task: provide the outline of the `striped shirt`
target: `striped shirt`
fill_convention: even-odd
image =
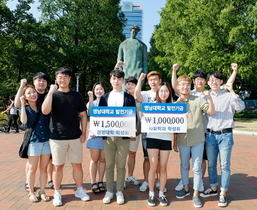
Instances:
[[[217,94],[213,94],[215,93],[211,92],[211,96],[214,104],[215,110],[215,114],[213,115],[208,115],[208,121],[207,128],[214,131],[217,131],[228,128],[234,128],[234,121],[233,119],[235,111],[241,111],[245,109],[245,105],[243,101],[238,96],[235,98],[233,98],[231,93],[224,90],[222,90]]]

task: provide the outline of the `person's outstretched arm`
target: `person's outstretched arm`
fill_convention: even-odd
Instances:
[[[23,123],[21,124],[26,124],[27,122],[27,116],[25,106],[25,100],[24,96],[21,96],[20,98],[21,112],[20,117],[20,121]]]
[[[135,100],[140,101],[138,102],[142,102],[143,101],[143,97],[141,93],[142,83],[143,80],[145,79],[146,75],[145,73],[141,73],[140,78],[139,76],[138,82],[135,89],[134,96]]]
[[[172,72],[171,83],[173,90],[177,93],[175,94],[179,95],[179,93],[177,89],[177,70],[179,69],[180,65],[178,64],[174,64],[172,67]]]
[[[20,98],[22,96],[22,92],[25,86],[26,86],[27,80],[25,79],[21,79],[20,86],[16,94],[14,102],[14,106],[17,108],[20,108],[21,107],[21,103]]]
[[[44,115],[48,115],[51,112],[52,108],[52,100],[53,94],[55,91],[56,89],[57,91],[57,85],[52,84],[50,87],[49,91],[42,105],[42,112]]]
[[[210,94],[210,91],[204,91],[203,94],[208,100],[209,106],[207,112],[207,114],[212,115],[216,114],[215,113],[215,109],[214,104],[212,98]]]

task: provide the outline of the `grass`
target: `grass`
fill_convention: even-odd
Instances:
[[[253,118],[235,118],[235,129],[238,130],[246,131],[257,132],[257,119]]]

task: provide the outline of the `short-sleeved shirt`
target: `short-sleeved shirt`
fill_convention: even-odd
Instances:
[[[50,132],[49,127],[49,123],[50,115],[44,115],[42,112],[38,121],[38,122],[35,127],[30,140],[32,142],[44,142],[49,141],[49,136]],[[37,112],[32,109],[29,105],[26,105],[25,107],[27,118],[27,123],[24,125],[28,128],[31,128],[36,119],[38,112],[41,108],[41,104],[38,104],[37,107]]]
[[[142,91],[141,94],[143,97],[142,103],[153,103],[156,99],[156,92],[154,92],[150,90],[146,91]]]
[[[52,109],[50,121],[50,139],[59,140],[70,140],[79,138],[82,133],[81,129],[80,131],[80,126],[79,113],[86,111],[86,105],[83,98],[81,94],[75,91],[71,90],[68,92],[62,92],[58,90],[54,92],[52,102]]]
[[[47,92],[46,92],[42,94],[40,93],[38,93],[39,104],[40,102],[42,104],[43,103],[45,98],[47,94]]]
[[[203,112],[207,113],[209,106],[208,102],[204,99],[201,97],[191,95],[187,97],[187,101],[180,100],[175,103],[186,103],[187,105],[188,118],[187,119],[187,133],[178,133],[178,145],[185,146],[195,146],[205,141],[204,130],[204,128],[202,120],[202,114]]]
[[[10,114],[13,115],[17,115],[17,109],[14,104],[14,102],[12,102],[10,106],[12,107],[10,110]]]

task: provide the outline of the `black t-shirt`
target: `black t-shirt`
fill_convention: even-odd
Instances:
[[[52,106],[52,110],[50,124],[50,129],[51,133],[50,135],[50,139],[60,140],[64,140],[75,139],[79,138],[82,133],[80,129],[79,113],[82,112],[86,111],[86,106],[83,99],[81,94],[75,91],[71,90],[68,92],[63,92],[56,90],[53,95]]]
[[[47,92],[46,92],[42,94],[40,93],[38,93],[39,104],[40,103],[41,105],[44,101],[45,97],[47,94]]]

